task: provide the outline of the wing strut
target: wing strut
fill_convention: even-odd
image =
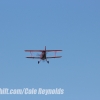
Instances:
[[[56,56],[56,50],[55,52],[55,58]]]
[[[32,56],[32,52],[30,50],[31,58]]]

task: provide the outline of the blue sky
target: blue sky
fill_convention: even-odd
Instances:
[[[52,100],[50,99],[57,100],[100,100],[100,4],[100,0],[83,0],[85,1],[79,0],[15,0],[17,1],[9,0],[0,0],[0,57],[0,88],[37,88],[35,89],[41,88],[52,89],[59,88],[63,88],[65,92],[63,95],[47,95],[49,96],[41,95],[0,95],[0,99],[5,100],[16,100],[20,99],[25,100],[33,99],[38,100],[42,99],[43,100]],[[44,49],[44,45],[49,49],[61,49],[64,51],[56,54],[63,57],[60,59],[50,59],[48,64],[45,62],[41,62],[38,66],[38,60],[26,59],[25,57],[31,55],[23,51],[26,49]],[[55,53],[48,53],[48,56],[53,55]],[[34,56],[38,55],[34,52]]]

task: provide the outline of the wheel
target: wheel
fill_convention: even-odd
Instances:
[[[38,63],[39,65],[39,60]]]

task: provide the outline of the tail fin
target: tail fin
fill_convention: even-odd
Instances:
[[[45,52],[46,50],[46,45],[45,47]]]

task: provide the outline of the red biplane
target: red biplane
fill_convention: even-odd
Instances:
[[[41,60],[46,60],[47,61],[48,64],[50,62],[48,61],[47,60],[47,59],[52,58],[61,58],[63,56],[56,56],[56,52],[61,51],[63,50],[46,50],[46,45],[44,50],[25,50],[25,52],[30,52],[31,54],[31,56],[29,57],[25,57],[27,58],[36,59],[40,59],[40,61],[38,61],[38,65],[39,64]],[[46,52],[55,52],[55,56],[52,57],[51,55],[51,57],[47,57],[46,54]],[[38,57],[34,57],[32,56],[32,52],[41,52],[40,56]]]

